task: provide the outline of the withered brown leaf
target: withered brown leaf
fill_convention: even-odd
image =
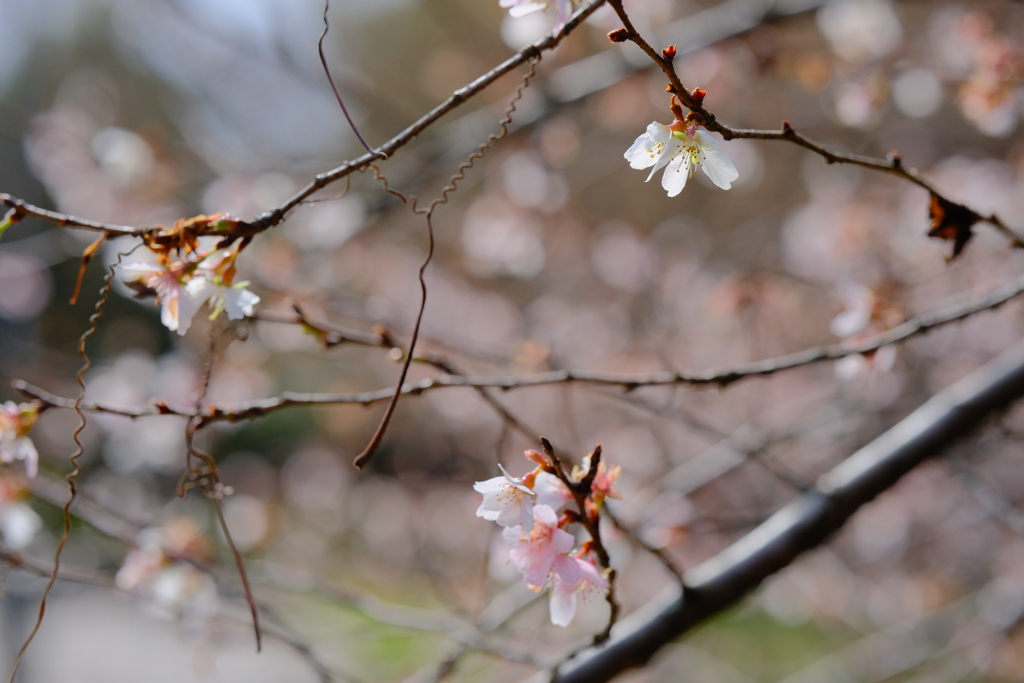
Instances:
[[[947,260],[951,260],[960,255],[967,243],[974,236],[972,227],[979,219],[979,215],[964,206],[953,202],[933,193],[931,199],[929,212],[931,225],[928,236],[953,241],[953,251]]]

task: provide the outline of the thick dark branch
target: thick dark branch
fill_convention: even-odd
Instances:
[[[602,386],[616,386],[628,391],[643,387],[687,384],[695,386],[709,385],[726,386],[741,379],[756,376],[769,376],[778,372],[853,355],[873,352],[884,346],[904,341],[939,327],[997,307],[1024,292],[1024,276],[981,296],[914,318],[881,334],[856,343],[843,343],[814,347],[792,354],[723,368],[694,372],[668,371],[641,375],[624,373],[565,370],[519,376],[496,376],[488,377],[457,375],[429,378],[405,383],[401,389],[403,394],[418,395],[424,392],[448,387],[512,389],[574,382]],[[308,393],[286,392],[277,397],[232,404],[210,405],[201,414],[201,426],[216,421],[232,422],[258,417],[289,406],[358,404],[368,406],[391,399],[394,393],[393,387],[354,393]],[[117,414],[132,418],[160,415],[174,415],[191,418],[199,416],[193,408],[176,408],[160,402],[146,408],[125,408],[99,402],[84,401],[82,410]],[[50,406],[72,407],[74,400],[55,395],[21,380],[11,383],[15,389]],[[433,359],[423,361],[445,371],[451,370]]]
[[[653,617],[648,609],[639,610],[635,619],[624,619],[610,644],[559,674],[558,683],[597,683],[610,680],[623,671],[644,665],[661,647],[740,600],[764,580],[790,564],[799,555],[822,544],[862,506],[894,485],[898,479],[922,462],[943,452],[953,441],[962,438],[994,414],[1024,396],[1024,345],[1018,345],[975,373],[931,399],[905,419],[818,480],[817,485],[725,551],[685,574],[688,588],[684,597],[677,598]]]

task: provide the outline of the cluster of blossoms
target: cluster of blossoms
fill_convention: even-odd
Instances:
[[[484,496],[476,515],[504,527],[503,538],[510,547],[510,558],[532,590],[539,592],[547,586],[550,590],[550,617],[553,624],[564,627],[574,619],[578,596],[588,597],[593,591],[606,592],[608,583],[595,557],[593,541],[588,540],[575,549],[577,539],[565,529],[572,522],[580,519],[580,514],[585,514],[593,524],[597,524],[599,511],[606,498],[622,498],[614,487],[622,468],[606,469],[603,463],[599,463],[582,510],[561,512],[564,506],[575,499],[574,493],[554,473],[554,468],[537,451],[526,451],[526,457],[538,466],[520,479],[512,476],[499,465],[503,476],[476,483],[473,488]],[[590,463],[585,461],[582,469],[575,467],[570,480],[575,486],[582,483],[590,470]]]
[[[669,107],[676,119],[668,126],[654,121],[625,153],[624,157],[634,169],[652,168],[647,180],[648,182],[658,170],[665,168],[661,184],[670,197],[677,196],[684,188],[688,179],[696,174],[698,167],[702,168],[710,180],[721,189],[728,190],[739,175],[734,165],[719,149],[718,142],[705,130],[700,129],[700,118],[694,114],[684,115],[677,98],[672,96]]]
[[[115,578],[115,584],[120,589],[147,598],[161,616],[181,617],[203,619],[213,615],[219,606],[216,585],[212,577],[188,560],[206,561],[212,557],[212,549],[209,542],[195,523],[186,518],[175,518],[158,527],[148,527],[138,533],[136,548],[128,553]]]
[[[235,262],[240,251],[240,244],[234,248],[215,250],[211,252],[189,252],[188,257],[176,261],[171,259],[169,250],[159,253],[157,263],[128,263],[120,266],[121,275],[127,285],[136,291],[138,297],[154,296],[161,307],[161,321],[170,330],[182,335],[186,333],[196,312],[207,302],[212,307],[211,320],[224,311],[229,319],[236,320],[252,315],[260,297],[246,289],[248,282],[235,282],[236,271]]]
[[[28,490],[10,478],[0,476],[0,535],[8,549],[19,550],[28,546],[42,527],[42,521],[38,514],[24,501],[28,496]]]
[[[906,313],[902,307],[872,289],[858,283],[844,282],[839,285],[839,293],[847,309],[831,320],[830,330],[836,336],[851,341],[859,341],[882,333],[903,323],[906,319]],[[895,364],[897,353],[896,346],[886,345],[868,354],[854,354],[840,359],[835,366],[836,375],[841,379],[848,380],[871,373],[883,374],[889,372]]]
[[[0,463],[11,463],[18,460],[24,461],[26,473],[29,478],[35,478],[38,468],[38,453],[28,434],[38,418],[40,410],[40,404],[35,402],[19,404],[9,401],[0,406]]]

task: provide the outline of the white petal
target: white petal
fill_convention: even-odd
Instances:
[[[523,2],[521,1],[512,6],[509,11],[510,16],[517,18],[536,11],[546,9],[546,3],[536,2]]]
[[[648,134],[644,133],[638,137],[631,147],[624,154],[624,158],[629,161],[631,167],[635,169],[642,169],[647,168],[655,164],[657,160],[657,155],[653,150],[654,142]]]
[[[646,132],[654,142],[668,143],[674,137],[672,131],[669,127],[657,122],[653,122],[648,125]]]
[[[185,291],[193,301],[197,310],[204,303],[217,293],[217,287],[213,282],[202,276],[195,276],[185,286]]]
[[[506,544],[513,546],[520,542],[525,537],[526,532],[522,526],[514,526],[510,527],[505,527],[502,532],[502,537]]]
[[[730,189],[732,181],[736,180],[739,174],[733,163],[721,152],[716,149],[705,149],[702,166],[705,173],[712,181],[716,185],[722,189],[726,190]]]
[[[258,296],[244,288],[237,287],[223,288],[224,307],[229,319],[238,320],[254,314],[254,306],[261,300]]]
[[[897,348],[891,344],[878,349],[872,357],[872,369],[877,372],[883,374],[891,371],[895,364],[897,356]]]
[[[575,614],[577,601],[575,591],[563,586],[557,581],[551,591],[549,605],[550,618],[553,624],[557,626],[564,627],[568,626],[572,621]]]
[[[676,154],[667,165],[662,181],[662,186],[668,193],[669,197],[677,196],[683,189],[690,174],[690,154],[683,150]]]
[[[553,30],[557,31],[560,30],[568,20],[572,13],[572,4],[571,0],[557,0],[557,8],[556,23]]]
[[[553,528],[557,527],[557,516],[555,512],[550,506],[542,505],[537,505],[533,507],[534,517],[537,522],[544,526]]]
[[[850,309],[839,314],[830,322],[830,330],[835,336],[843,338],[853,335],[867,327],[870,321],[870,311],[865,312],[863,309]]]
[[[705,130],[698,129],[696,132],[696,137],[699,144],[703,147],[708,149],[717,150],[719,149],[719,144],[717,140]]]
[[[25,462],[26,476],[30,479],[34,479],[38,472],[38,453],[32,441],[29,437],[22,437],[18,442],[18,453],[17,458]]]
[[[851,381],[866,371],[868,364],[866,358],[862,355],[858,354],[854,354],[838,360],[834,366],[834,371],[837,378],[844,381]]]

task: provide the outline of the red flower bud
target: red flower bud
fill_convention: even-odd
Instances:
[[[699,105],[702,104],[707,92],[700,88],[696,88],[692,91],[691,96],[695,103]]]
[[[663,49],[662,54],[663,58],[668,62],[672,62],[676,56],[677,52],[677,48],[675,44],[670,44],[667,48]]]
[[[629,33],[627,29],[623,28],[620,28],[615,30],[608,33],[607,35],[610,41],[614,43],[619,43],[627,41],[629,38]]]

